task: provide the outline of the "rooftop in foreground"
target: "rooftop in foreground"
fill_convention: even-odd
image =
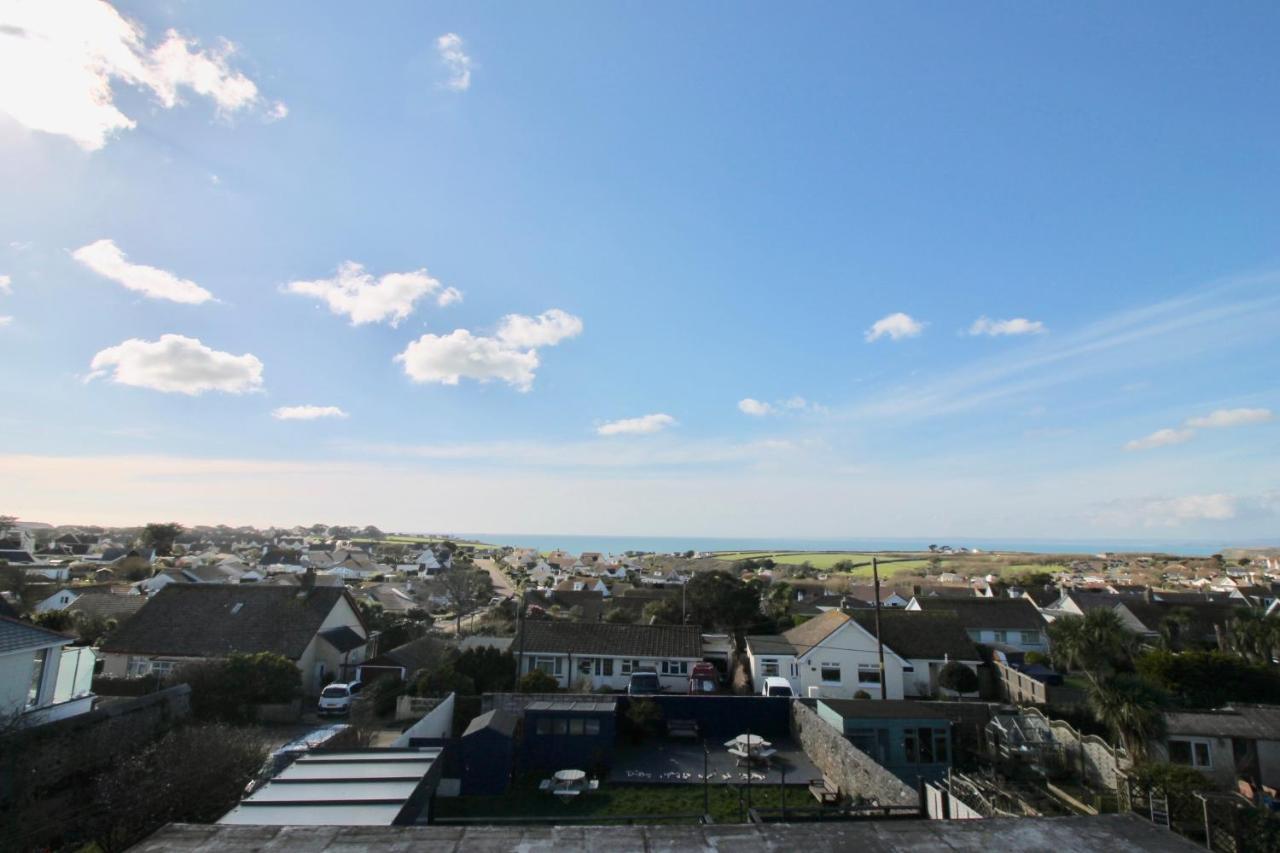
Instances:
[[[996,853],[1085,853],[1101,850],[1131,853],[1195,851],[1202,848],[1177,835],[1132,816],[1108,815],[1093,817],[1000,819],[961,821],[879,821],[809,824],[650,826],[359,827],[283,827],[170,824],[131,849],[134,853],[200,853],[269,850],[273,853],[335,853],[339,851],[394,851],[425,848],[442,853],[485,853],[501,851],[591,851],[596,852],[644,850],[685,851],[730,850],[740,853],[780,853],[800,849],[815,853],[852,850],[883,853],[932,850],[989,851]]]

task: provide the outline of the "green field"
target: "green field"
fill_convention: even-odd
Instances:
[[[751,559],[771,558],[777,563],[789,565],[800,565],[807,562],[816,570],[830,570],[836,563],[848,560],[854,563],[870,563],[873,555],[868,553],[846,552],[737,552],[717,554],[716,559],[728,561]],[[922,558],[884,564],[885,571],[890,572],[921,570],[928,565],[928,558]],[[852,575],[871,575],[873,569],[869,565],[855,570]],[[875,554],[883,560],[899,559],[897,555],[888,554]]]
[[[419,545],[434,544],[446,541],[452,541],[460,548],[492,548],[499,547],[490,544],[458,540],[449,540],[443,537],[418,537],[392,534],[387,536],[382,540],[376,540],[364,538],[353,539],[355,542],[376,544],[380,542],[391,544],[415,544]]]

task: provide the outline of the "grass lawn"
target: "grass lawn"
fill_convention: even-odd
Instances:
[[[506,796],[473,796],[435,799],[435,817],[574,817],[643,816],[646,821],[663,822],[663,815],[702,815],[704,808],[703,785],[640,785],[614,784],[605,779],[598,791],[584,794],[569,801],[561,801],[551,795],[538,791],[535,783],[516,784]],[[738,791],[722,784],[711,784],[709,788],[710,812],[717,823],[741,822]],[[751,804],[756,807],[781,808],[781,791],[778,785],[765,786],[753,785],[751,789]],[[786,801],[788,807],[808,807],[814,804],[805,786],[787,785]]]
[[[400,535],[388,535],[382,540],[376,540],[364,538],[353,539],[354,542],[376,544],[380,541],[393,544],[429,544],[452,541],[460,548],[490,548],[499,547],[483,543],[468,542],[457,540],[447,540],[442,537],[419,537]]]

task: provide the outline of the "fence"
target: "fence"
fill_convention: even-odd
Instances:
[[[999,693],[1004,700],[1017,704],[1033,704],[1044,705],[1049,703],[1049,689],[1048,685],[998,661],[993,661]]]

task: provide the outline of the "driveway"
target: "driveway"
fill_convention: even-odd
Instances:
[[[505,597],[514,597],[517,593],[512,583],[498,566],[495,560],[488,558],[480,558],[475,560],[475,564],[488,572],[492,580],[495,595],[501,595]]]

